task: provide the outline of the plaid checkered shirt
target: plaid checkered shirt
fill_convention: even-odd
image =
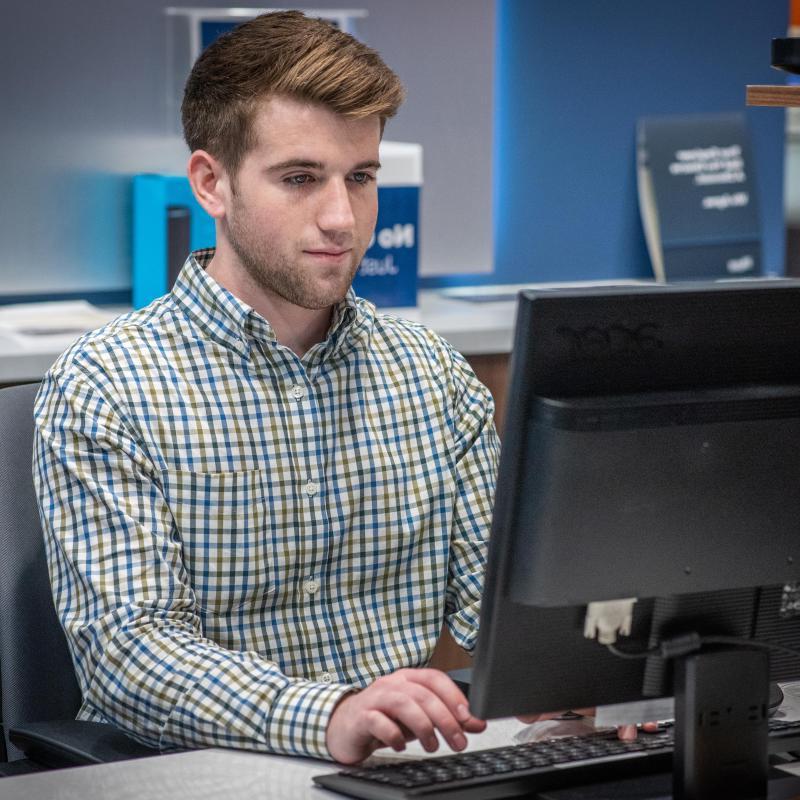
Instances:
[[[421,325],[382,314],[351,292],[336,308],[327,338],[300,357],[278,343],[269,323],[205,274],[213,249],[190,255],[171,293],[79,339],[47,373],[37,400],[34,469],[55,603],[68,639],[83,697],[79,718],[113,722],[140,741],[159,748],[220,746],[329,757],[324,736],[333,707],[343,695],[399,668],[426,665],[445,621],[456,641],[468,651],[474,647],[498,452],[491,397],[464,361],[444,340]]]

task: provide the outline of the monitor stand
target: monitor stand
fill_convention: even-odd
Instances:
[[[767,792],[768,755],[769,656],[764,649],[736,647],[692,654],[676,659],[674,674],[675,711],[674,792],[676,798],[695,800],[702,798],[764,798]]]
[[[765,650],[735,646],[676,658],[674,673],[675,715],[675,746],[672,775],[668,773],[542,793],[538,797],[542,800],[603,800],[607,798],[623,798],[627,800],[707,800],[727,799],[748,800],[796,798],[800,795],[800,778],[768,765],[768,736],[769,660]]]

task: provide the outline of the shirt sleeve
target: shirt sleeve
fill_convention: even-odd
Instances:
[[[156,471],[138,442],[126,409],[74,362],[69,368],[49,374],[42,384],[35,410],[34,472],[55,604],[67,637],[84,700],[82,713],[114,723],[142,743],[162,749],[220,746],[330,758],[326,745],[326,727],[336,703],[354,687],[290,678],[258,653],[227,650],[204,636],[195,598],[182,558],[181,543]]]
[[[468,652],[472,652],[476,644],[482,591],[500,447],[494,421],[494,402],[488,390],[477,378],[466,360],[458,353],[451,351],[452,363],[450,375],[452,404],[456,490],[456,497],[450,541],[450,555],[446,609],[446,623],[455,641]]]

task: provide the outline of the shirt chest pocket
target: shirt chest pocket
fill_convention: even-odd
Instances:
[[[222,613],[260,604],[276,590],[270,583],[269,554],[269,524],[264,473],[260,470],[216,473],[172,472],[165,478],[165,489],[183,549],[184,564],[201,610],[213,613]]]

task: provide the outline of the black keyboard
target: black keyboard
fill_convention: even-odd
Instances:
[[[669,771],[672,763],[673,739],[672,726],[666,725],[651,733],[641,732],[634,742],[621,742],[613,731],[527,743],[480,751],[353,768],[314,777],[315,783],[338,793],[365,800],[403,800],[414,798],[477,800],[523,796],[531,792]],[[771,719],[769,723],[769,752],[782,752],[800,749],[800,723]]]

